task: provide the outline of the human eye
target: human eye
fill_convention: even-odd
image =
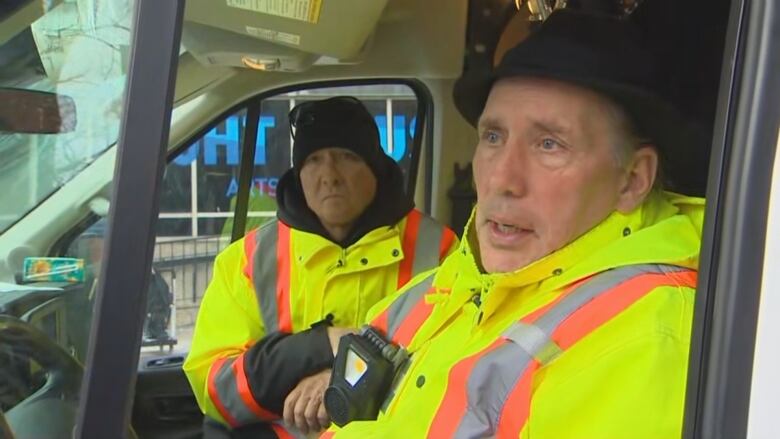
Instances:
[[[501,134],[497,130],[493,129],[484,129],[481,136],[481,140],[491,145],[495,145],[501,143]]]
[[[316,153],[309,154],[304,161],[304,165],[309,164],[316,164],[322,161],[322,159],[321,154],[314,152]]]
[[[557,138],[545,135],[540,137],[536,142],[532,143],[537,159],[544,166],[552,169],[559,168],[570,163],[574,156],[570,147],[565,143]]]
[[[548,137],[544,137],[546,138],[541,139],[538,145],[539,149],[543,151],[543,152],[547,152],[552,153],[560,151],[564,149],[564,145],[556,139]]]

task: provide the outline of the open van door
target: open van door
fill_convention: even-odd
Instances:
[[[778,431],[775,416],[780,386],[776,368],[769,372],[768,365],[777,364],[777,343],[768,341],[778,335],[771,320],[777,317],[777,262],[764,256],[776,254],[777,218],[769,222],[770,194],[775,205],[778,195],[771,192],[777,178],[776,163],[780,114],[780,20],[780,7],[774,2],[756,2],[733,0],[731,5],[724,57],[707,192],[708,207],[705,227],[690,361],[686,413],[686,437],[696,438],[775,437]]]
[[[154,222],[157,215],[157,188],[161,179],[168,134],[184,1],[143,0],[41,1],[6,1],[0,9],[0,97],[0,147],[4,200],[0,213],[3,282],[0,286],[0,409],[0,432],[9,439],[74,437],[136,437],[128,424],[144,309],[146,286],[149,280]],[[70,198],[59,188],[85,177],[83,170],[97,164],[106,164],[102,171],[116,171],[110,213],[106,250],[94,289],[86,288],[83,259],[46,257],[40,248],[50,246],[53,212],[41,215],[39,207],[47,203],[63,211],[60,221],[87,205],[89,200]],[[75,355],[86,335],[69,330],[81,326],[92,333],[85,358]],[[117,154],[108,151],[118,142]]]

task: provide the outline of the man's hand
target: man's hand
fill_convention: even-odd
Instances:
[[[338,352],[338,348],[339,342],[341,337],[345,335],[358,332],[358,330],[354,328],[328,327],[327,330],[328,336],[333,353],[334,358]]]
[[[331,374],[331,369],[327,369],[302,379],[294,389],[287,396],[284,403],[283,418],[288,425],[293,425],[306,434],[310,432],[318,432],[329,426],[330,419],[325,409],[323,398],[325,390],[328,386]]]

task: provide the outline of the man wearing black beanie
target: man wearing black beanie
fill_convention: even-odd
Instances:
[[[382,226],[389,226],[397,223],[413,209],[413,202],[403,189],[403,177],[400,167],[382,150],[377,127],[372,116],[358,99],[341,96],[320,101],[304,102],[290,112],[290,126],[294,128],[293,167],[281,177],[277,190],[278,216],[281,221],[296,229],[318,234],[346,247],[354,243],[368,232]]]
[[[405,284],[412,277],[435,266],[459,244],[453,232],[413,208],[412,198],[405,193],[400,167],[382,150],[374,118],[357,98],[343,96],[301,103],[289,113],[293,139],[293,167],[282,176],[277,187],[278,219],[253,231],[224,250],[215,261],[214,274],[199,311],[192,346],[184,368],[207,420],[205,427],[206,437],[284,437],[320,430],[330,423],[322,402],[339,337],[360,325],[370,307]]]

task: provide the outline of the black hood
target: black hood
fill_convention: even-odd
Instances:
[[[307,206],[298,175],[293,169],[289,169],[280,179],[277,188],[277,218],[291,228],[319,235],[338,244],[345,249],[356,242],[369,232],[381,226],[390,226],[397,223],[410,212],[414,205],[412,199],[405,194],[404,187],[404,180],[400,169],[391,158],[385,156],[386,160],[383,175],[376,176],[377,182],[377,191],[373,201],[356,221],[352,229],[342,243],[334,241],[311,209]]]

